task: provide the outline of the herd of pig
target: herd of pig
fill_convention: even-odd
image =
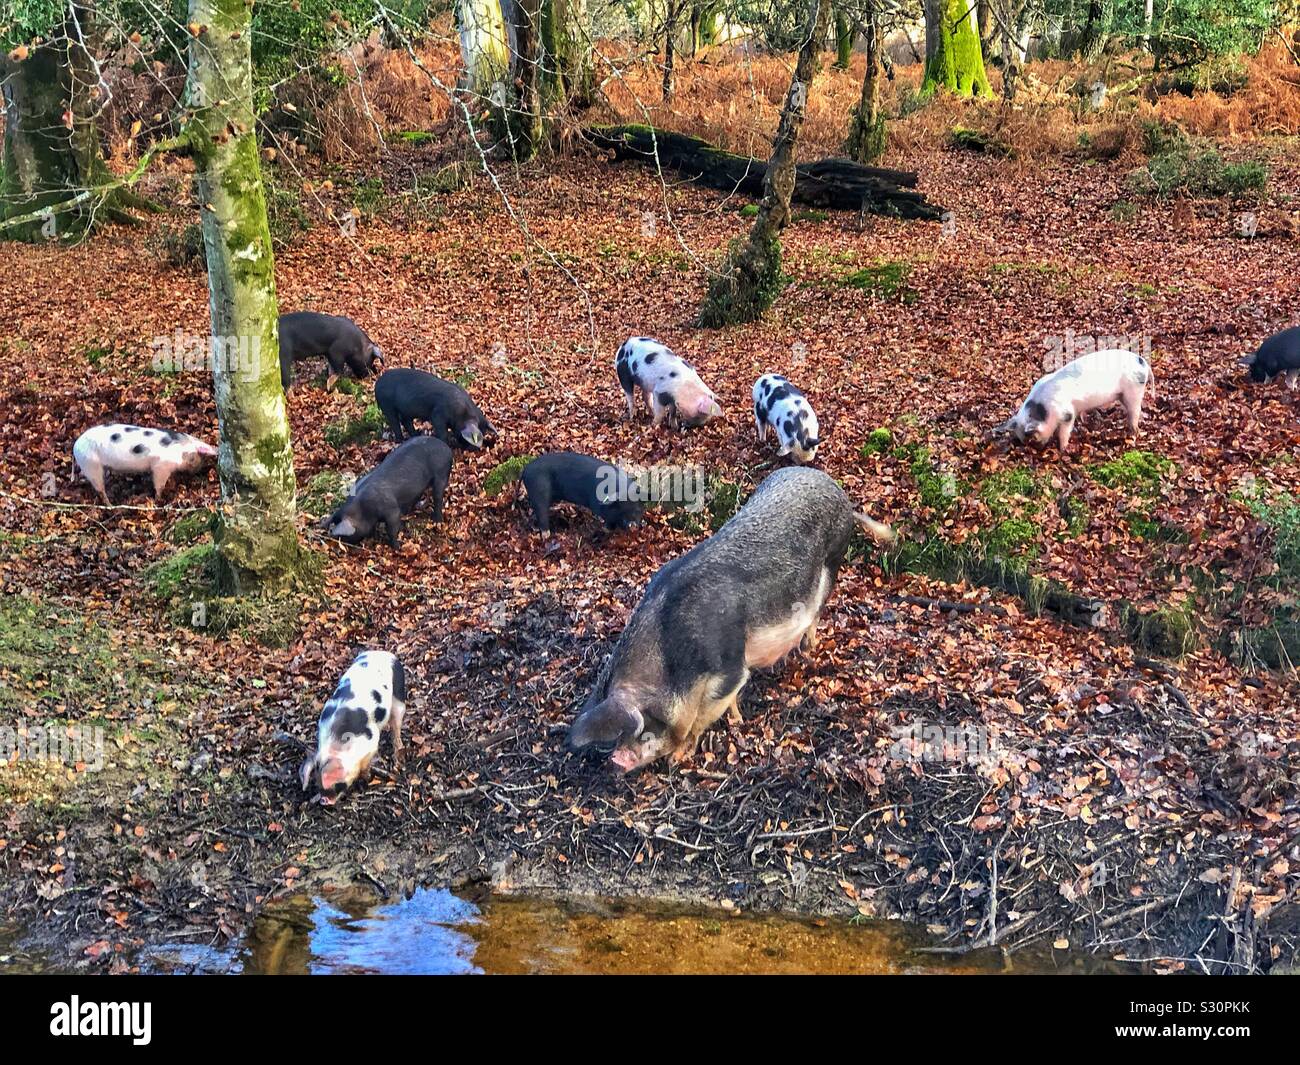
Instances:
[[[702,733],[723,714],[739,719],[739,695],[754,668],[770,667],[796,648],[816,646],[817,625],[856,525],[880,543],[893,539],[891,529],[858,511],[832,478],[811,467],[821,440],[818,420],[807,397],[784,376],[770,372],[758,378],[751,393],[758,441],[770,431],[795,464],[772,472],[721,530],[657,571],[606,661],[566,740],[570,750],[597,750],[625,773],[668,755],[676,761],[691,757]],[[454,448],[479,450],[497,441],[497,430],[462,387],[419,369],[395,368],[379,373],[374,397],[398,444],[321,525],[329,534],[355,545],[384,524],[389,543],[397,547],[403,519],[431,489],[433,519],[441,520],[444,494],[451,475]],[[367,773],[384,729],[391,729],[394,762],[400,762],[407,689],[402,663],[388,651],[362,652],[342,677],[319,717],[316,747],[300,767],[301,785],[328,804]],[[1143,356],[1119,349],[1087,354],[1038,380],[1014,416],[993,431],[1042,445],[1054,438],[1064,452],[1082,413],[1120,404],[1135,434],[1153,373]],[[549,536],[549,508],[561,500],[589,509],[612,530],[641,523],[643,512],[625,472],[602,460],[570,452],[553,452],[532,460],[520,474],[540,532]],[[196,469],[218,450],[190,435],[114,423],[87,429],[73,445],[75,464],[108,505],[105,473],[150,475],[158,497],[174,472]],[[718,400],[690,364],[654,339],[633,336],[615,354],[615,372],[634,421],[639,390],[657,426],[696,427],[722,415]],[[377,372],[383,355],[361,328],[347,318],[302,311],[279,318],[281,384],[289,389],[296,359],[325,357],[332,380],[348,372],[359,379]],[[1293,391],[1300,383],[1300,326],[1276,334],[1240,361],[1257,383],[1283,375]],[[421,435],[416,422],[429,423],[432,435]]]

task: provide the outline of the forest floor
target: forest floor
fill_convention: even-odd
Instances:
[[[111,510],[69,474],[71,442],[88,426],[116,419],[216,436],[209,375],[152,369],[153,338],[208,330],[202,270],[170,263],[163,242],[193,219],[186,208],[68,249],[0,246],[0,426],[6,459],[0,502],[0,713],[24,727],[102,726],[106,764],[58,770],[22,760],[0,768],[0,913],[71,964],[127,970],[142,944],[237,937],[267,900],[299,889],[366,882],[393,894],[423,883],[489,882],[496,890],[645,896],[743,908],[905,917],[954,947],[1050,942],[1197,972],[1294,966],[1300,938],[1296,675],[1253,658],[1294,601],[1286,508],[1300,494],[1300,392],[1244,384],[1235,360],[1300,314],[1300,243],[1280,224],[1300,175],[1294,141],[1259,141],[1248,152],[1271,166],[1269,191],[1244,204],[1213,199],[1182,206],[1130,193],[1127,165],[1064,158],[1028,164],[936,146],[908,154],[926,195],[954,212],[954,226],[802,211],[783,239],[789,283],[763,322],[715,332],[693,326],[708,268],[745,224],[738,201],[576,150],[502,181],[526,238],[491,183],[412,193],[412,180],[452,158],[435,143],[392,150],[382,188],[336,173],[303,199],[311,228],[289,234],[276,262],[281,308],[339,312],[360,321],[394,365],[417,365],[461,380],[502,433],[492,452],[458,456],[442,527],[417,514],[400,550],[326,542],[310,529],[344,474],[370,469],[390,447],[374,433],[368,390],[326,392],[307,366],[289,397],[305,539],[323,561],[324,589],[290,617],[257,616],[223,633],[195,625],[216,473],[182,479],[158,507],[139,484],[117,481]],[[713,727],[692,762],[624,777],[562,751],[563,733],[651,574],[719,522],[779,460],[754,438],[748,390],[769,369],[788,373],[812,399],[824,431],[818,463],[875,517],[896,523],[910,545],[890,556],[858,551],[840,574],[818,648],[756,677],[742,694],[743,725]],[[643,528],[606,536],[589,515],[561,511],[552,545],[532,533],[511,491],[485,496],[483,479],[503,459],[560,448],[646,465],[703,466],[713,498],[705,517],[653,512]],[[1126,336],[1148,345],[1157,380],[1136,445],[1116,412],[1087,417],[1066,456],[988,439],[1043,371],[1043,354],[1064,336]],[[397,651],[411,679],[407,767],[394,773],[384,748],[371,784],[328,808],[300,796],[294,771],[334,682],[360,647]],[[683,435],[627,422],[611,362],[628,334],[653,334],[690,359],[719,396],[727,418]],[[1094,626],[1068,625],[1023,596],[961,577],[988,558],[1107,605]],[[949,729],[923,759],[899,739],[910,726]],[[319,218],[320,203],[361,213],[355,240]],[[979,758],[952,747],[969,725],[981,739]],[[159,197],[183,187],[179,169],[150,187]],[[1238,235],[1241,210],[1261,219],[1253,240]],[[282,649],[254,637],[290,631]]]

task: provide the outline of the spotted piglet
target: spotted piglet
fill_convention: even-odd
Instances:
[[[323,709],[318,724],[317,747],[302,763],[299,774],[303,791],[318,788],[323,804],[331,804],[366,771],[378,750],[380,733],[391,725],[394,763],[400,764],[402,757],[401,727],[406,703],[406,686],[403,666],[396,656],[387,651],[365,651],[358,656],[342,677]]]
[[[758,442],[765,441],[768,427],[772,428],[781,447],[778,455],[792,454],[799,463],[812,463],[820,442],[817,416],[805,396],[782,375],[767,373],[759,377],[753,387],[752,394]]]
[[[111,505],[106,489],[106,472],[136,475],[151,474],[155,498],[160,498],[169,479],[174,472],[198,470],[205,459],[217,456],[217,449],[187,434],[123,424],[95,426],[80,435],[73,445],[74,463],[107,504]]]
[[[647,337],[630,337],[616,352],[616,373],[627,402],[629,420],[636,419],[635,392],[640,389],[653,413],[653,425],[657,428],[667,419],[681,428],[701,426],[712,418],[721,416],[722,411],[713,392],[707,388],[691,365],[660,342]]]

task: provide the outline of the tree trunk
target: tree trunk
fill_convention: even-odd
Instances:
[[[1092,62],[1100,57],[1109,39],[1114,17],[1114,0],[1090,0],[1087,20],[1079,47],[1080,54],[1085,61]]]
[[[852,24],[848,16],[842,11],[835,11],[835,27],[837,58],[835,65],[841,69],[848,69],[851,60],[853,40],[853,31]]]
[[[667,0],[664,27],[664,58],[662,82],[662,97],[664,101],[671,100],[674,90],[675,39],[680,10],[683,0]]]
[[[1150,51],[1151,43],[1151,32],[1154,15],[1154,0],[1145,0],[1144,5],[1143,28],[1143,33],[1141,39],[1141,46],[1144,51]]]
[[[219,469],[222,498],[216,537],[220,562],[219,587],[232,594],[283,588],[294,576],[302,558],[295,527],[295,479],[285,398],[280,379],[274,264],[254,128],[250,35],[251,7],[242,0],[189,0],[189,23],[202,29],[190,46],[186,106],[193,112],[186,129],[195,164],[209,285],[215,400],[220,424]]]
[[[925,0],[926,40],[926,57],[922,91],[930,92],[941,86],[961,96],[993,95],[985,70],[974,9],[967,0]]]
[[[551,77],[557,89],[557,95],[577,107],[587,107],[593,102],[595,85],[592,31],[587,0],[546,0],[546,10],[550,24],[547,34],[548,53],[546,66],[552,70]]]
[[[791,199],[796,177],[795,156],[799,132],[805,118],[807,95],[816,70],[819,48],[825,40],[830,18],[830,0],[811,0],[803,32],[803,40],[764,179],[764,194],[748,239],[733,243],[718,275],[714,278],[700,316],[700,324],[713,327],[754,320],[767,310],[775,299],[781,285],[779,236],[789,220]]]
[[[482,101],[492,100],[498,107],[504,107],[504,96],[510,61],[505,22],[499,0],[458,0],[461,51],[465,69],[464,88]],[[493,87],[498,84],[502,86],[493,100]]]
[[[886,141],[885,120],[880,105],[880,84],[882,72],[881,51],[881,38],[876,12],[871,10],[864,33],[866,68],[859,104],[852,116],[845,149],[850,158],[861,163],[872,163],[883,155]]]
[[[91,31],[92,8],[78,4],[48,42],[33,48],[24,60],[0,56],[0,78],[5,114],[3,167],[0,171],[0,219],[16,219],[68,201],[79,194],[107,185],[114,179],[103,161],[95,118],[100,101],[93,94],[100,78],[92,58],[79,42]],[[5,238],[33,241],[57,237],[71,240],[84,235],[97,221],[137,221],[126,209],[154,206],[124,188],[88,195],[76,206],[4,229]]]
[[[511,73],[515,94],[515,105],[510,126],[516,158],[524,160],[531,159],[541,147],[544,137],[541,67],[542,0],[508,0],[510,12],[508,18],[512,29],[513,49],[511,57]]]

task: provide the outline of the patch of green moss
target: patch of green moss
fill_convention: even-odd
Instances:
[[[176,545],[188,545],[213,531],[216,515],[211,509],[203,509],[181,516],[167,531],[167,539]]]
[[[32,596],[19,593],[0,596],[0,721],[12,724],[17,717],[41,718],[57,713],[61,718],[75,718],[108,706],[115,710],[147,693],[150,683],[142,647],[122,643],[78,611]]]
[[[873,454],[889,452],[893,446],[893,435],[889,429],[881,427],[875,429],[870,433],[866,442],[861,448],[859,453],[863,459]]]
[[[742,217],[755,217],[759,212],[759,205],[750,203],[742,206],[738,212]]]
[[[535,459],[535,455],[527,454],[512,457],[499,464],[491,470],[483,480],[482,487],[485,495],[489,497],[496,497],[504,490],[507,485],[518,481],[525,466]]]
[[[1107,487],[1123,489],[1133,495],[1152,496],[1158,492],[1162,480],[1174,475],[1177,468],[1175,463],[1168,459],[1148,451],[1130,450],[1120,457],[1109,462],[1092,467],[1090,473],[1094,480]]]
[[[1125,632],[1136,647],[1162,657],[1180,657],[1194,649],[1198,641],[1193,603],[1189,600],[1181,603],[1163,605],[1149,611],[1142,611],[1130,604],[1123,604],[1120,611],[1120,622]]]
[[[842,284],[870,293],[883,299],[898,297],[907,303],[914,302],[917,296],[917,292],[906,284],[912,265],[902,260],[881,260],[846,275],[841,280]]]
[[[829,213],[823,210],[807,209],[794,211],[791,217],[792,222],[808,222],[823,223],[829,220]]]
[[[360,416],[346,416],[327,425],[323,432],[324,440],[337,450],[342,450],[350,445],[370,442],[379,438],[386,424],[384,417],[376,404],[370,403]]]
[[[184,592],[205,586],[210,575],[216,548],[208,543],[188,546],[167,558],[148,567],[142,574],[143,585],[156,597],[170,602],[176,599]]]
[[[965,493],[970,487],[950,473],[936,468],[930,447],[915,443],[905,443],[896,447],[893,453],[895,457],[907,463],[908,471],[916,482],[920,499],[924,505],[938,512],[946,511],[957,497]]]
[[[432,142],[436,136],[431,132],[420,130],[409,130],[407,131],[401,131],[396,134],[396,138],[409,144],[415,146],[419,146]]]
[[[1006,516],[1019,506],[1027,503],[1035,514],[1039,511],[1050,489],[1046,479],[1035,476],[1032,471],[1024,467],[1015,467],[995,472],[983,481],[979,489],[979,495],[994,516]]]
[[[299,495],[298,504],[299,510],[313,520],[317,520],[332,512],[348,495],[352,482],[352,478],[337,471],[327,470],[313,476]]]
[[[1291,588],[1300,588],[1300,496],[1282,494],[1270,499],[1260,498],[1256,493],[1244,499],[1252,514],[1272,531],[1274,538],[1274,557],[1278,566],[1278,577],[1283,584]]]
[[[977,536],[987,555],[1004,559],[1010,564],[1022,565],[1038,557],[1040,551],[1036,543],[1038,532],[1038,524],[1027,518],[1008,518],[999,522],[991,529],[981,531]]]

